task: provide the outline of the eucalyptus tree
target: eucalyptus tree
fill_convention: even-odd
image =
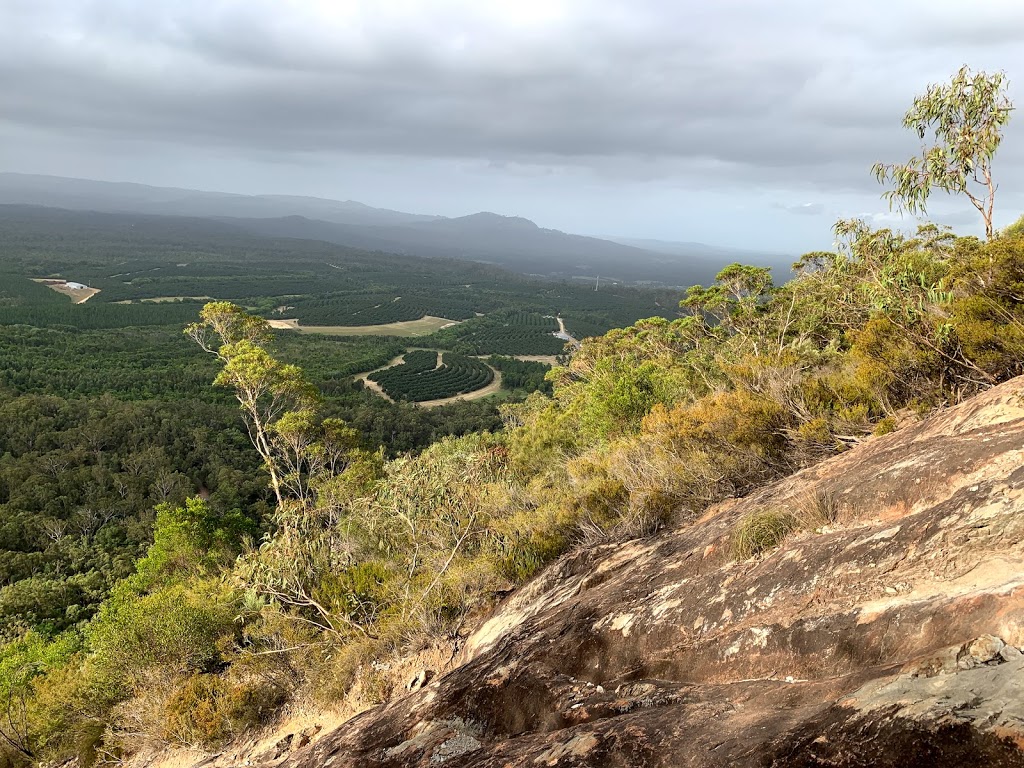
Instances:
[[[184,332],[204,349],[224,364],[214,383],[232,389],[241,407],[252,443],[262,459],[271,477],[271,484],[279,508],[283,506],[288,486],[289,465],[282,461],[281,438],[278,434],[278,425],[289,427],[287,444],[295,444],[298,439],[293,433],[298,418],[295,414],[308,412],[316,402],[318,392],[305,379],[299,367],[276,360],[266,348],[272,337],[267,320],[249,314],[230,302],[212,302],[205,305],[200,314],[201,321],[188,326]]]
[[[1006,93],[1007,80],[1004,73],[973,72],[964,64],[948,84],[930,84],[923,95],[917,96],[902,120],[904,127],[913,130],[922,142],[921,154],[902,164],[874,164],[872,171],[880,183],[892,182],[893,188],[882,195],[895,208],[916,214],[925,212],[928,199],[935,188],[950,194],[964,194],[983,217],[987,240],[994,237],[993,212],[997,186],[992,175],[992,160],[1002,140],[1002,130],[1009,120],[1013,106]]]

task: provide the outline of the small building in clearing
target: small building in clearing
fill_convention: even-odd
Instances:
[[[88,289],[88,286],[81,283],[68,281],[64,284],[66,288],[73,290],[84,290]]]

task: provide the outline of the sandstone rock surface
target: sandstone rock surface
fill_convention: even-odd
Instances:
[[[561,560],[504,602],[465,644],[456,667],[390,704],[365,712],[278,763],[296,768],[414,766],[601,766],[879,766],[920,767],[1024,766],[1024,544],[1024,382],[1016,380],[892,435],[872,439],[846,453],[738,500],[717,505],[701,517],[651,539],[590,549]],[[838,522],[792,536],[761,559],[734,560],[729,541],[738,520],[755,510],[792,509],[817,496],[834,499],[840,511]]]

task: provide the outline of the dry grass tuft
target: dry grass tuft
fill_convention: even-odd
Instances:
[[[838,500],[832,491],[821,489],[807,491],[808,492],[796,500],[794,513],[799,523],[799,528],[807,530],[818,530],[838,522],[842,510]]]
[[[789,534],[799,529],[801,521],[790,511],[766,510],[752,513],[741,521],[734,532],[732,546],[734,555],[739,559],[747,559],[764,553],[780,545]]]

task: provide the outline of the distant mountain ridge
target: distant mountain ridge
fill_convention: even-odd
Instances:
[[[660,253],[682,256],[700,255],[706,258],[722,257],[768,266],[788,264],[796,259],[788,255],[752,250],[707,245],[703,243],[684,241],[668,241],[655,239],[612,236],[604,236],[607,240],[629,246]]]
[[[558,278],[603,279],[677,286],[709,282],[723,265],[739,259],[754,263],[787,263],[793,259],[692,243],[682,244],[591,237],[543,228],[526,218],[481,212],[455,218],[416,214],[368,206],[360,202],[287,195],[247,195],[48,176],[0,173],[0,204],[17,204],[102,212],[134,213],[208,218],[263,236],[320,240],[356,248],[430,257],[447,257],[492,263],[517,272]],[[680,251],[666,246],[688,246]]]
[[[268,218],[296,215],[341,223],[358,224],[406,224],[418,221],[430,221],[440,217],[408,213],[372,207],[356,201],[341,201],[305,196],[275,195],[250,195],[153,186],[129,182],[111,182],[49,176],[0,172],[0,204],[27,204],[73,209],[206,217],[221,216]]]

